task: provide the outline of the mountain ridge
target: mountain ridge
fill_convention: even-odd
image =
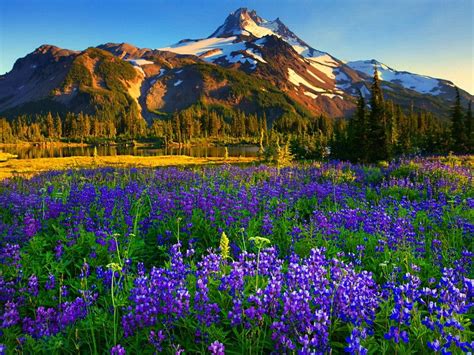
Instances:
[[[257,86],[246,91],[256,94],[263,88],[257,82],[261,80],[268,82],[278,95],[288,96],[294,103],[293,112],[300,111],[302,107],[313,115],[323,114],[335,117],[350,116],[355,108],[355,99],[359,92],[368,97],[374,66],[378,71],[386,97],[408,109],[412,106],[434,112],[443,117],[447,116],[456,89],[451,81],[396,70],[374,59],[344,62],[326,52],[313,48],[295,34],[278,18],[272,21],[265,20],[253,10],[240,8],[230,14],[220,26],[207,38],[182,40],[175,44],[158,49],[140,48],[128,43],[107,43],[81,51],[73,51],[49,45],[42,45],[26,56],[17,60],[10,72],[0,76],[0,112],[21,112],[21,106],[44,100],[64,106],[64,110],[77,110],[94,111],[105,103],[120,102],[123,107],[137,106],[133,110],[149,121],[160,117],[160,111],[170,112],[183,109],[203,100],[211,101],[216,100],[222,105],[237,109],[248,107],[243,96],[235,97],[223,95],[224,91],[232,92],[245,75],[259,80],[243,80]],[[226,79],[222,82],[211,79],[212,75],[197,74],[195,68],[223,76],[219,67],[224,69]],[[461,89],[462,101],[472,100],[473,96]],[[227,74],[226,70],[242,72],[238,76]],[[266,109],[253,107],[254,112]]]

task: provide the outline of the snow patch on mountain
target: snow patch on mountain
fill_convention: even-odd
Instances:
[[[265,45],[265,44],[267,40],[268,39],[264,37],[254,41],[253,43],[258,46],[262,46]]]
[[[322,89],[314,86],[305,79],[302,77],[292,69],[288,67],[288,80],[296,86],[304,85],[305,86],[310,89],[311,89],[316,92],[324,92],[326,91]]]
[[[343,96],[337,94],[329,93],[323,93],[322,95],[330,98],[339,97],[337,98],[343,99]]]
[[[341,64],[336,61],[333,57],[326,53],[315,57],[309,57],[307,58],[312,66],[324,74],[331,79],[336,79],[336,74]]]
[[[304,94],[305,95],[311,97],[312,99],[316,99],[318,95],[315,94],[310,92],[305,91]]]
[[[129,63],[133,65],[136,70],[144,76],[145,76],[145,73],[141,67],[141,66],[145,65],[154,64],[154,62],[144,59],[140,58],[138,59],[126,59]]]
[[[316,61],[311,60],[311,66],[318,70],[324,74],[329,78],[331,79],[335,79],[335,76],[333,72],[334,68],[330,67],[325,64],[320,63]]]
[[[245,63],[249,63],[252,67],[252,69],[255,69],[257,64],[257,61],[251,58],[246,57],[242,54],[240,53],[236,55],[226,58],[229,63],[237,63],[239,62],[243,64]]]
[[[150,64],[154,64],[154,62],[148,60],[142,59],[128,59],[126,60],[132,64],[132,65],[137,66],[141,66]]]
[[[177,80],[174,84],[175,87],[180,85],[181,83],[182,85],[183,80]]]
[[[335,74],[336,88],[342,90],[348,90],[352,85],[351,79],[343,72],[340,70],[334,70],[333,73]]]
[[[309,70],[306,71],[312,76],[319,81],[323,83],[327,83],[325,81],[320,78],[312,72]]]
[[[276,35],[271,28],[272,28],[271,23],[270,24],[267,22],[262,24],[262,26],[257,25],[254,21],[248,21],[248,22],[245,26],[243,31],[241,32],[245,32],[249,33],[258,38],[264,37],[270,35]],[[267,27],[269,24],[271,26]],[[265,24],[267,24],[267,25],[266,27]]]
[[[364,61],[356,61],[348,62],[347,65],[353,69],[366,74],[367,75],[372,76],[374,72],[374,67],[376,67],[380,79],[386,81],[401,85],[405,88],[410,89],[425,94],[435,95],[440,93],[439,87],[440,81],[437,79],[426,76],[400,71],[397,71],[381,63],[374,60],[366,60]]]
[[[235,42],[237,37],[222,38],[210,38],[199,40],[194,40],[181,42],[168,47],[160,48],[160,50],[172,52],[178,54],[201,56],[203,54],[210,52],[209,55],[204,56],[204,60],[211,62],[222,56],[231,57],[231,53],[237,51],[245,50],[246,46],[245,42]]]
[[[267,63],[268,62],[264,60],[261,53],[260,53],[254,49],[251,48],[246,51],[246,52],[251,56],[259,61],[263,63]]]
[[[165,73],[166,71],[166,69],[162,68],[161,68],[159,73],[157,77],[158,78],[162,77]]]

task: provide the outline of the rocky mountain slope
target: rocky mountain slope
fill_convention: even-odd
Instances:
[[[207,38],[194,40],[188,39],[167,47],[158,49],[138,48],[130,44],[118,44],[110,43],[78,52],[45,45],[17,61],[10,72],[0,77],[0,113],[10,115],[50,110],[60,112],[72,111],[119,115],[126,113],[140,115],[149,121],[198,104],[267,115],[272,121],[286,114],[306,116],[325,114],[334,117],[351,115],[355,107],[355,98],[359,92],[368,97],[374,67],[378,69],[386,96],[407,108],[412,107],[431,111],[446,117],[455,91],[453,82],[395,70],[375,60],[345,62],[325,52],[315,49],[297,36],[278,19],[270,22],[258,16],[255,12],[242,8],[230,14],[223,23]],[[463,100],[471,100],[473,96],[461,90]]]

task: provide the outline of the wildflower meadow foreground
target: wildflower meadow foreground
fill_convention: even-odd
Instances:
[[[42,173],[28,180],[16,178],[0,182],[0,353],[70,353],[97,354],[209,353],[214,354],[321,353],[384,354],[473,352],[474,278],[473,262],[474,194],[470,158],[401,161],[382,167],[331,163],[300,165],[279,169],[271,166],[137,169],[106,168]]]

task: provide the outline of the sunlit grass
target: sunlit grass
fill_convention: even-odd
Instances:
[[[210,157],[206,158],[202,157],[178,156],[156,156],[150,157],[125,155],[96,157],[81,156],[58,158],[20,159],[7,159],[9,153],[0,153],[0,180],[15,176],[23,176],[28,177],[42,171],[102,167],[118,167],[122,168],[133,167],[145,167],[149,168],[166,166],[189,165],[223,164],[240,163],[250,163],[257,160],[253,157],[229,157],[226,159],[218,157]]]

